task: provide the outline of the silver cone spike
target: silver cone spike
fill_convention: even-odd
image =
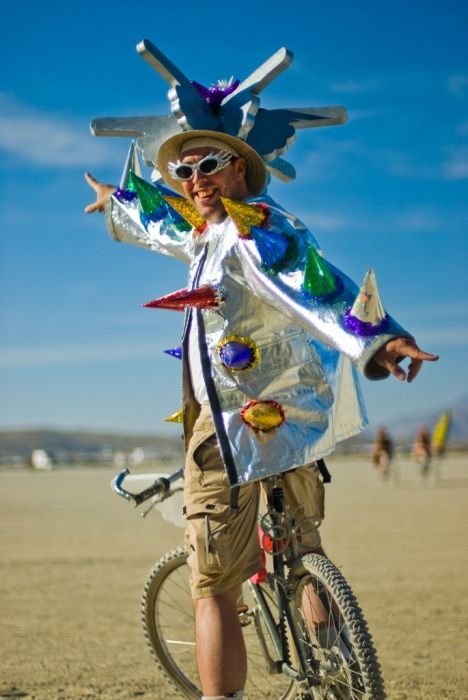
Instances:
[[[132,172],[139,177],[142,177],[141,167],[137,151],[136,141],[132,139],[122,173],[119,185],[119,189],[124,190],[128,187],[128,180],[130,171],[134,171]]]
[[[350,311],[350,315],[362,322],[369,323],[373,326],[377,326],[383,322],[386,316],[384,308],[379,295],[375,274],[370,268],[366,273],[362,283],[358,294]]]

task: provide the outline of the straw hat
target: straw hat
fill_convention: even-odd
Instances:
[[[267,179],[267,174],[264,162],[259,154],[242,140],[222,132],[206,130],[190,130],[172,136],[161,145],[157,157],[157,167],[166,183],[183,196],[182,182],[171,177],[168,167],[168,162],[177,162],[180,158],[182,152],[191,148],[201,147],[205,146],[227,151],[237,157],[244,157],[247,163],[246,180],[249,192],[253,195],[258,195],[264,189]]]

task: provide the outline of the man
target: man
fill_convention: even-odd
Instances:
[[[315,460],[332,451],[335,443],[359,431],[365,423],[355,367],[374,380],[393,374],[399,380],[413,381],[423,362],[438,358],[419,349],[413,338],[388,316],[362,327],[350,320],[349,307],[358,290],[343,274],[320,257],[313,237],[298,220],[280,208],[265,194],[266,172],[261,157],[243,141],[220,132],[190,131],[169,138],[160,148],[156,163],[166,183],[186,199],[168,201],[180,211],[188,201],[188,216],[195,228],[185,233],[174,222],[170,205],[157,221],[142,217],[138,202],[112,193],[113,188],[85,175],[98,197],[85,211],[105,211],[112,237],[180,257],[190,263],[189,286],[191,293],[183,341],[184,379],[184,423],[186,442],[185,505],[192,591],[195,603],[197,659],[204,698],[242,697],[246,676],[245,648],[236,609],[241,583],[259,568],[259,551],[256,529],[260,479],[269,474],[295,469],[285,477],[285,493],[290,504],[304,502],[306,514],[319,522],[323,517],[323,488]],[[317,529],[303,545],[308,550],[322,551]],[[407,373],[399,364],[406,357],[410,361]],[[170,295],[154,305],[170,304]]]

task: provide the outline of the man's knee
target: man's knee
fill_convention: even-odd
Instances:
[[[230,608],[235,609],[237,608],[237,604],[242,592],[242,585],[237,585],[229,589],[213,595],[204,597],[196,598],[194,601],[194,605],[196,614],[202,614],[209,609],[226,609]]]

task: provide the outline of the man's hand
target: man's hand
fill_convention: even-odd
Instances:
[[[90,173],[85,173],[85,180],[96,193],[96,201],[86,207],[84,211],[87,213],[93,213],[97,211],[103,212],[108,198],[117,188],[113,185],[108,184],[104,184],[95,179]]]
[[[388,341],[372,358],[374,362],[387,370],[398,379],[402,381],[406,380],[410,383],[415,379],[422,365],[423,361],[435,361],[440,358],[436,355],[420,350],[413,338],[403,337]],[[406,357],[411,358],[407,373],[398,364]]]

